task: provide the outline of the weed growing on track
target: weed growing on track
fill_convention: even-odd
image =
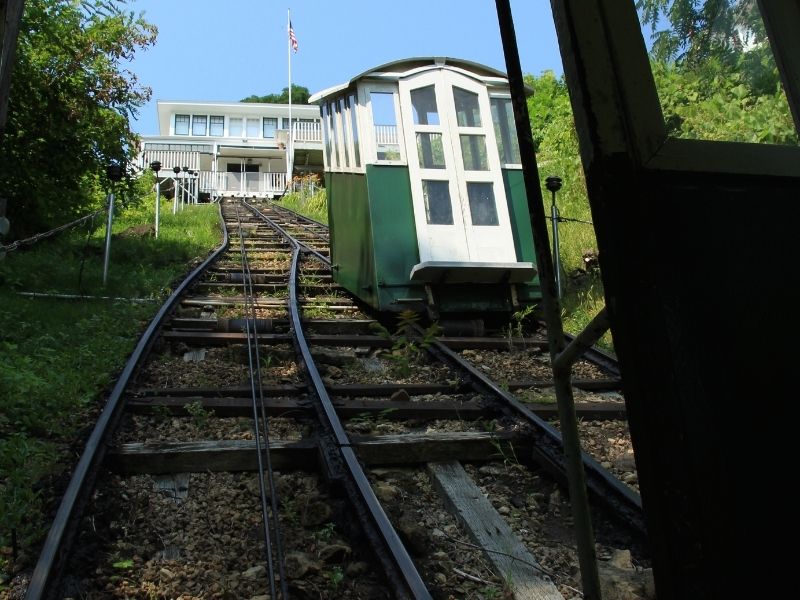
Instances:
[[[146,326],[172,288],[173,283],[221,242],[217,206],[205,205],[190,207],[173,216],[168,203],[164,203],[158,241],[150,234],[154,207],[129,209],[115,217],[107,286],[102,285],[104,234],[103,219],[93,227],[72,231],[9,254],[0,264],[0,474],[0,548],[12,550],[0,552],[0,590],[16,569],[30,567],[47,526],[47,514],[54,509],[72,466],[113,382]],[[122,301],[20,296],[18,292],[152,299],[142,303]]]

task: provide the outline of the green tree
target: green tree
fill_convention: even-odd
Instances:
[[[279,94],[274,93],[261,96],[251,95],[241,100],[241,102],[256,103],[289,104],[289,89],[287,85]],[[307,104],[310,94],[309,89],[303,86],[293,85],[291,97],[293,104]]]
[[[127,0],[27,0],[20,30],[15,69],[13,74],[7,129],[0,153],[0,192],[7,198],[13,238],[60,223],[99,205],[107,183],[104,179],[105,166],[114,161],[128,162],[137,150],[138,140],[128,121],[150,97],[150,89],[140,85],[135,75],[124,67],[136,51],[154,43],[157,32],[155,27],[126,9]],[[128,178],[123,185],[134,186]]]

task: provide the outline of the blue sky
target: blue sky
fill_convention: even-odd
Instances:
[[[494,0],[339,0],[330,3],[319,0],[295,0],[290,4],[264,0],[128,0],[129,10],[145,13],[145,18],[160,29],[156,46],[140,52],[127,67],[153,90],[152,100],[142,108],[133,129],[140,134],[157,134],[156,100],[210,100],[237,101],[249,95],[279,92],[288,85],[287,12],[290,8],[292,23],[300,49],[291,57],[292,83],[306,86],[312,93],[342,82],[370,68],[389,61],[416,56],[449,56],[471,60],[506,71]],[[537,74],[549,68],[559,74],[562,70],[549,0],[511,0],[523,72]]]

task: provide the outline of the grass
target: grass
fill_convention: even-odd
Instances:
[[[307,181],[303,181],[301,187],[301,191],[289,193],[283,196],[277,204],[285,207],[322,223],[328,224],[327,198],[325,189],[318,187],[318,179],[316,175],[306,176]],[[312,178],[314,182],[313,186],[310,185]]]
[[[0,474],[0,591],[15,569],[30,566],[48,524],[47,516],[57,501],[57,492],[82,448],[82,443],[117,373],[122,369],[139,336],[179,278],[220,243],[221,236],[216,205],[191,206],[173,217],[169,203],[164,202],[159,237],[119,234],[131,228],[153,223],[153,201],[146,207],[123,209],[115,216],[107,285],[102,284],[105,220],[92,227],[70,231],[9,255],[0,262]],[[151,299],[141,303],[86,299],[74,300],[21,296],[17,292],[32,292]]]

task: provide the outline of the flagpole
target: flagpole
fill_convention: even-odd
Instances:
[[[291,167],[292,155],[293,136],[292,119],[292,92],[291,65],[292,43],[290,38],[291,34],[291,18],[290,9],[287,9],[287,44],[288,66],[288,76],[289,84],[288,88],[289,96],[289,129],[287,143],[287,186],[291,185],[292,165]]]

